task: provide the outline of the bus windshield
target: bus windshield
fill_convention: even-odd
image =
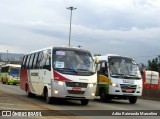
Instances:
[[[138,67],[134,60],[130,59],[131,58],[119,57],[115,56],[113,57],[109,57],[109,63],[110,75],[113,77],[117,78],[121,77],[126,78],[136,79],[140,79],[141,77],[141,75]]]
[[[62,72],[62,73],[81,74],[82,74],[82,75],[87,73],[90,74],[95,73],[95,68],[91,54],[88,52],[84,52],[84,51],[68,49],[60,50],[59,51],[58,49],[53,51],[53,68]]]
[[[11,66],[10,71],[10,75],[13,76],[19,77],[20,75],[20,68],[12,68]]]

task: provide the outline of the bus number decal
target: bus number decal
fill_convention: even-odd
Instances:
[[[63,51],[56,51],[56,55],[60,55],[64,56],[65,54],[65,52]]]
[[[31,76],[38,76],[38,73],[31,73]]]
[[[55,65],[56,68],[64,68],[64,62],[56,62]]]

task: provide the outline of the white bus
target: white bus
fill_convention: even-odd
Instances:
[[[136,103],[137,99],[137,96],[141,96],[142,94],[142,80],[140,72],[138,67],[134,60],[128,57],[112,54],[106,54],[108,55],[101,56],[97,56],[96,58],[97,62],[98,80],[97,88],[96,93],[97,96],[100,96],[100,100],[104,102],[108,100],[115,99],[129,99],[129,102],[132,104]]]
[[[5,84],[11,84],[15,85],[20,83],[20,69],[21,65],[15,64],[7,64],[3,66],[2,65],[1,71],[1,75],[0,75],[2,83]]]
[[[77,99],[80,100],[82,105],[87,105],[89,101],[89,99],[94,99],[96,89],[97,79],[97,74],[95,68],[94,62],[90,52],[86,50],[77,48],[65,47],[50,47],[43,49],[29,53],[24,56],[21,68],[20,83],[20,88],[25,91],[27,92],[28,97],[30,97],[36,95],[43,95],[45,98],[47,103],[52,103],[52,101],[55,98]]]

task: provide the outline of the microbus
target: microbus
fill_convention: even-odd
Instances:
[[[25,91],[29,97],[36,95],[41,95],[45,97],[47,103],[52,103],[56,98],[80,100],[82,105],[87,105],[89,101],[89,99],[94,99],[96,89],[97,79],[97,74],[95,69],[95,65],[91,53],[87,50],[78,48],[66,47],[50,47],[46,48],[31,52],[26,54],[23,58],[22,66],[21,67],[20,84],[20,88]]]
[[[4,84],[11,84],[15,85],[20,83],[20,69],[21,65],[15,64],[8,64],[3,66],[2,65],[1,72],[1,82]]]
[[[128,99],[131,104],[132,104],[136,103],[137,99],[137,97],[142,95],[142,80],[140,72],[138,66],[132,58],[127,57],[114,54],[106,54],[108,55],[101,56],[97,56],[95,57],[96,63],[96,67],[98,74],[98,84],[96,92],[96,96],[100,96],[100,100],[104,102],[107,101],[114,99]]]

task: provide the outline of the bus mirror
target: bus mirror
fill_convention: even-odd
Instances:
[[[94,60],[95,64],[98,64],[99,62],[98,56],[97,58],[96,56]]]
[[[48,59],[50,54],[46,51],[43,51],[44,57],[44,59],[48,60],[46,59]]]
[[[50,49],[48,50],[47,51],[49,55],[51,54],[51,50]]]
[[[47,69],[47,70],[51,71],[51,65],[45,65],[44,64],[43,69]]]

